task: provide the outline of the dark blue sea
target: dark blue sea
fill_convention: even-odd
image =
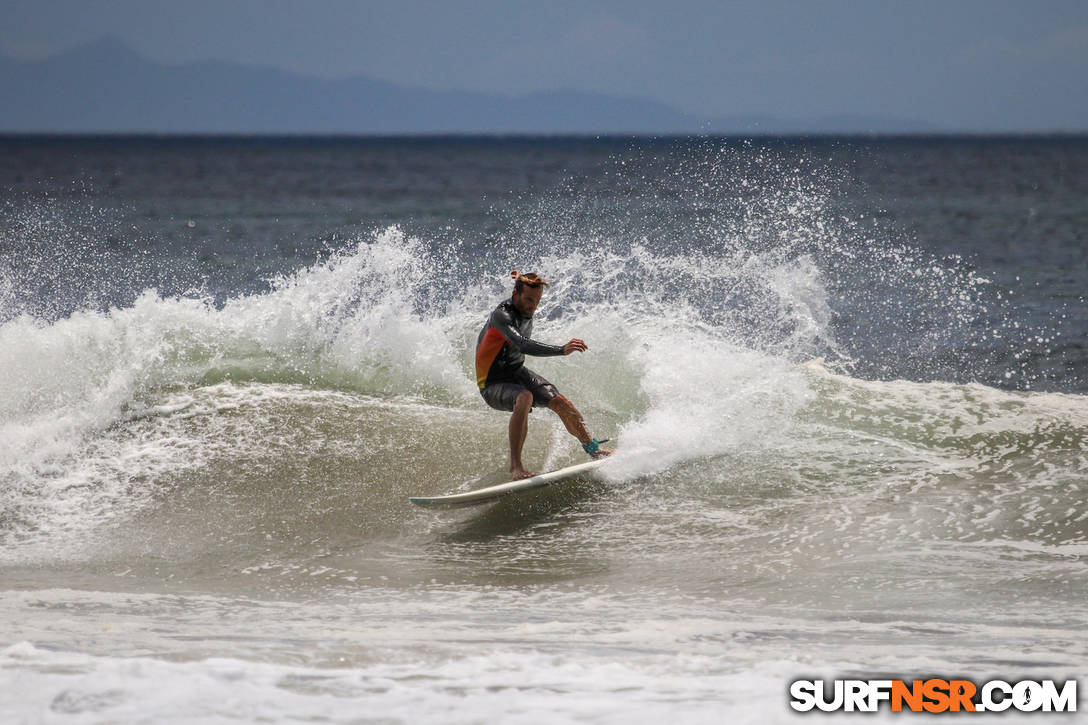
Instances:
[[[1088,656],[1088,137],[854,137],[778,138],[474,137],[322,138],[0,136],[0,668],[0,714],[9,722],[652,722],[789,721],[788,683],[800,677],[1084,678]],[[508,295],[513,268],[549,278],[533,337],[552,344],[583,337],[587,353],[529,361],[579,407],[593,433],[618,446],[598,481],[579,481],[488,507],[441,512],[411,506],[408,496],[465,490],[505,480],[508,416],[485,407],[474,384],[473,345],[489,311]],[[586,459],[557,417],[542,408],[531,415],[525,463],[543,471]]]

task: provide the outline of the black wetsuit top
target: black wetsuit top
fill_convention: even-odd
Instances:
[[[514,381],[518,379],[518,372],[524,366],[524,355],[543,356],[556,356],[565,354],[563,346],[550,345],[531,340],[533,322],[531,317],[523,317],[517,310],[511,298],[502,302],[493,310],[478,337],[475,362],[478,386],[481,390],[491,383]]]

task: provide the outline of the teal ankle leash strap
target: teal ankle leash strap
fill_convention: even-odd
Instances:
[[[595,438],[590,441],[590,442],[582,444],[582,446],[586,453],[590,455],[594,455],[598,453],[600,448],[600,444],[608,441],[610,439],[604,439],[599,441]]]

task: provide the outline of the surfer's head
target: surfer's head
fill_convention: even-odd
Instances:
[[[515,280],[514,291],[512,297],[513,304],[520,314],[525,317],[531,317],[539,304],[543,291],[549,284],[546,280],[535,273],[520,274],[516,269],[510,274]]]

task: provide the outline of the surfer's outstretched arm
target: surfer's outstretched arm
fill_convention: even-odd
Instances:
[[[508,311],[500,307],[493,311],[489,320],[490,327],[498,331],[513,348],[523,354],[535,356],[557,356],[567,354],[564,346],[552,345],[536,341],[521,334]]]

